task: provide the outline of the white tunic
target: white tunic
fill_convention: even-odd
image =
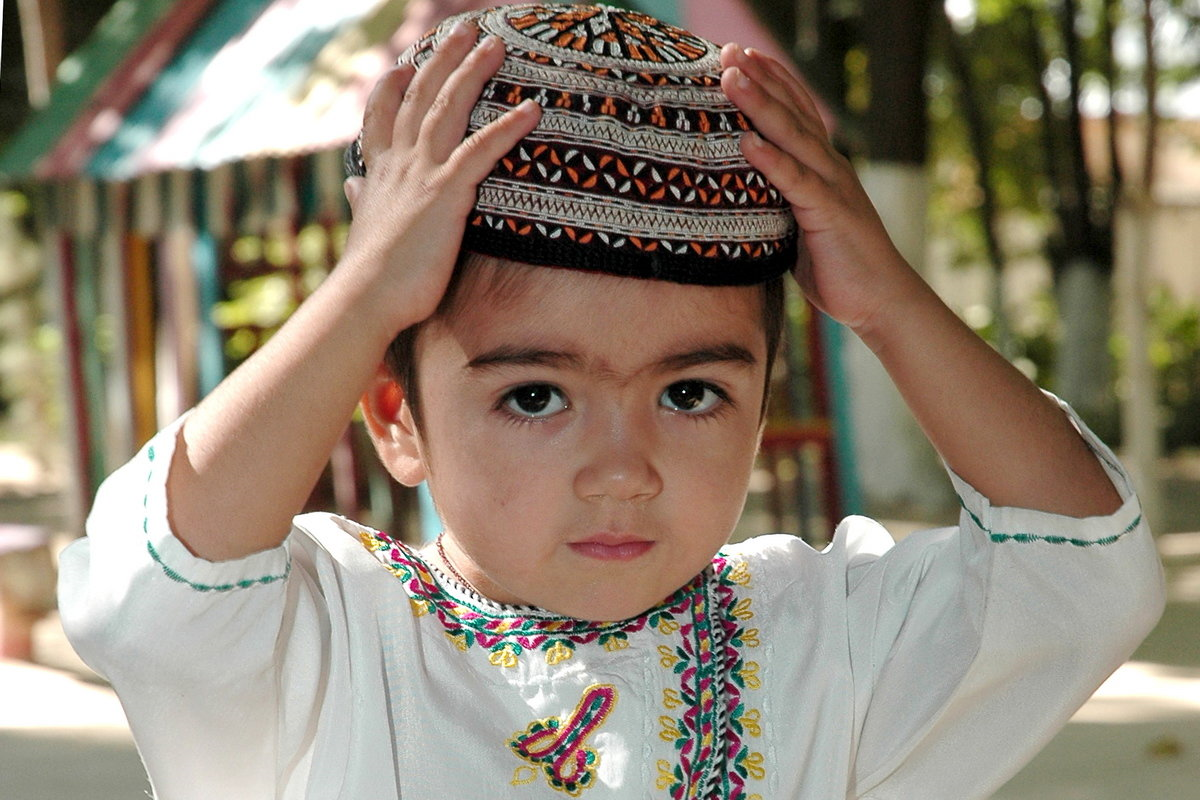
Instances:
[[[284,546],[237,561],[214,563],[192,557],[167,527],[164,485],[177,431],[173,425],[104,483],[88,521],[88,537],[67,548],[61,563],[60,598],[64,626],[81,656],[116,687],[158,798],[168,798],[610,798],[980,798],[992,792],[1034,755],[1150,630],[1163,608],[1162,580],[1155,549],[1126,476],[1108,449],[1084,431],[1125,501],[1113,516],[1080,520],[1022,509],[998,508],[952,474],[963,508],[959,527],[914,534],[896,545],[878,524],[858,516],[842,522],[830,547],[819,553],[789,535],[764,536],[720,551],[707,572],[645,615],[618,623],[593,623],[487,602],[385,535],[326,513],[300,516]]]

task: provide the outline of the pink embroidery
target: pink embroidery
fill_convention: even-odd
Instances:
[[[516,755],[536,766],[541,766],[550,786],[575,797],[594,783],[599,757],[596,751],[584,744],[588,737],[603,724],[615,706],[617,693],[613,685],[597,684],[589,687],[566,722],[554,717],[534,722],[522,733],[516,734],[508,744]]]

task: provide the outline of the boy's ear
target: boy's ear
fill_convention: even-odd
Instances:
[[[381,365],[361,398],[360,403],[368,432],[380,459],[391,475],[400,483],[407,486],[415,486],[425,480],[426,472],[419,435],[413,419],[411,409],[402,389],[385,367]]]

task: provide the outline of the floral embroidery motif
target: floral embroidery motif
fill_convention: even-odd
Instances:
[[[647,628],[667,634],[679,630],[680,622],[676,617],[690,612],[692,595],[705,580],[701,575],[678,591],[662,605],[647,614],[622,622],[599,623],[546,614],[532,615],[525,609],[515,608],[501,612],[477,607],[449,595],[440,588],[428,567],[408,549],[383,532],[365,531],[359,535],[363,545],[380,557],[391,572],[403,581],[415,616],[436,615],[450,640],[463,652],[477,646],[488,650],[488,662],[502,668],[516,667],[522,654],[541,652],[548,665],[554,665],[569,660],[577,646],[595,643],[610,653],[628,648],[630,635]]]
[[[615,687],[607,684],[598,684],[588,687],[574,710],[565,722],[557,717],[532,722],[524,732],[516,734],[508,744],[516,755],[535,766],[540,766],[550,786],[571,796],[578,796],[585,789],[594,784],[599,755],[593,748],[585,746],[586,739],[604,723],[616,704],[617,694]],[[525,768],[517,768],[518,777]]]
[[[765,721],[760,709],[750,706],[748,693],[763,688],[761,665],[744,657],[743,651],[761,646],[762,635],[758,627],[748,627],[756,615],[752,598],[743,593],[753,582],[747,563],[718,554],[708,570],[647,614],[622,622],[598,623],[547,614],[534,609],[482,607],[443,591],[427,565],[409,549],[381,532],[365,531],[361,541],[403,582],[415,616],[435,615],[449,638],[459,650],[484,649],[489,663],[499,668],[515,668],[526,654],[540,653],[550,667],[571,660],[579,646],[594,644],[610,653],[630,647],[630,636],[643,631],[664,637],[669,643],[655,646],[659,666],[676,676],[677,688],[664,689],[656,737],[674,747],[676,760],[657,760],[655,786],[674,800],[706,798],[754,800],[760,795],[748,791],[747,782],[767,779],[764,754],[753,749],[749,741],[764,735]],[[612,702],[605,701],[604,684],[590,687],[566,723],[558,718],[537,721],[508,744],[527,763],[514,772],[513,786],[534,782],[539,774],[528,765],[540,767],[551,786],[575,797],[592,782],[599,754],[582,744],[611,711]]]

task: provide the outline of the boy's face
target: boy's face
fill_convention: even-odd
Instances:
[[[530,605],[584,619],[615,620],[638,615],[697,575],[728,537],[742,509],[758,440],[766,369],[761,292],[757,287],[700,287],[543,268],[524,268],[499,292],[488,289],[490,270],[515,268],[484,264],[465,277],[451,314],[426,322],[418,336],[415,354],[421,405],[421,427],[410,426],[412,444],[445,525],[444,546],[456,568],[480,591],[497,602]]]

